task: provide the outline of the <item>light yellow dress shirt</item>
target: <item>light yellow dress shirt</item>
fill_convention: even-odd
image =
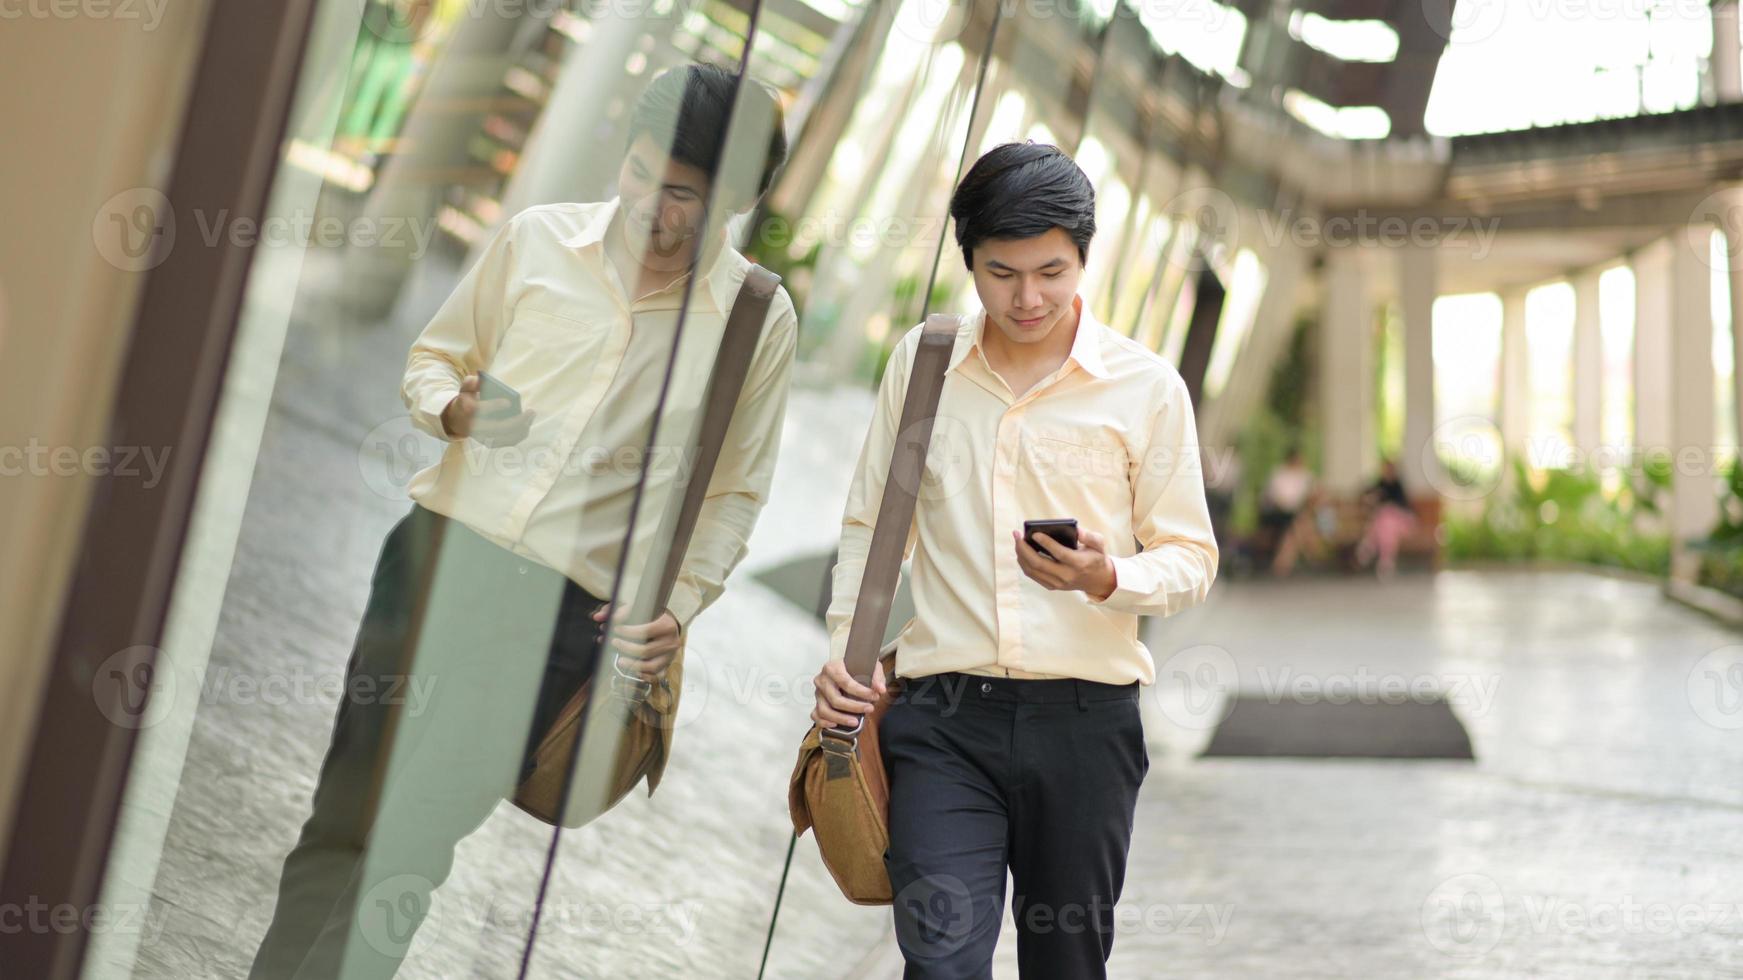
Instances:
[[[729,311],[751,263],[722,239],[700,281],[694,286],[653,455],[644,460],[689,274],[658,292],[632,299],[604,251],[604,236],[620,206],[616,198],[606,202],[549,204],[528,208],[504,224],[410,349],[401,394],[418,429],[450,442],[439,461],[414,475],[407,491],[420,505],[459,521],[494,543],[563,573],[594,596],[609,597],[641,475],[648,472],[624,585],[633,591],[646,560],[665,561],[656,546],[659,519],[687,478],[702,400]],[[726,577],[741,558],[774,470],[797,335],[796,313],[785,289],[777,289],[668,609],[685,626],[721,592]],[[491,449],[473,440],[450,440],[441,423],[441,411],[458,392],[464,376],[483,369],[515,389],[536,418],[522,444]]]
[[[1168,616],[1203,600],[1215,575],[1219,555],[1208,514],[1193,411],[1181,376],[1159,356],[1097,321],[1078,295],[1079,322],[1070,353],[1060,369],[1018,397],[989,366],[980,347],[985,312],[966,318],[951,356],[907,548],[916,616],[900,633],[895,673],[906,678],[951,671],[1033,678],[1069,677],[1114,684],[1154,682],[1154,661],[1136,634],[1140,615]],[[871,427],[849,493],[827,622],[832,638],[832,659],[842,658],[921,328],[916,327],[899,342],[886,366]],[[1080,591],[1050,591],[1022,573],[1011,536],[1027,519],[1068,518],[1105,535],[1118,579],[1115,591],[1100,603]]]

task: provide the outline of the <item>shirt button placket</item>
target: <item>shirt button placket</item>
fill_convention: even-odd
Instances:
[[[1017,435],[1021,428],[1017,412],[1008,409],[999,421],[994,462],[993,485],[993,506],[995,527],[1017,529],[1022,519],[1017,513],[1014,498]],[[1018,610],[1014,606],[1020,572],[1016,564],[1014,548],[1006,544],[1001,551],[1001,559],[995,562],[995,580],[998,640],[998,659],[1002,664],[1016,644]]]

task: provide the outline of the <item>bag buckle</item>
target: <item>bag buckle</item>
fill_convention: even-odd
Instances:
[[[850,750],[856,747],[859,733],[864,729],[865,716],[860,714],[852,728],[842,728],[834,726],[820,726],[819,731],[820,736],[820,747],[829,749],[828,744],[821,741],[823,737],[835,740],[838,745]]]
[[[614,657],[612,664],[611,693],[621,700],[635,704],[641,704],[647,701],[654,687],[654,682],[645,680],[639,676],[625,671],[618,666]]]

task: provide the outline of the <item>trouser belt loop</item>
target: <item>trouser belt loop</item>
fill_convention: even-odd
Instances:
[[[1088,691],[1085,682],[1077,678],[1074,682],[1077,698],[1077,703],[1080,711],[1088,711]]]

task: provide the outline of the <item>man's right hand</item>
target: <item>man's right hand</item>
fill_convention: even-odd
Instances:
[[[810,719],[819,724],[847,729],[858,725],[859,718],[872,710],[876,701],[886,696],[888,692],[881,661],[875,664],[871,688],[857,681],[847,671],[844,660],[832,660],[815,676],[816,702]]]
[[[495,417],[495,413],[506,412],[512,405],[505,399],[480,400],[480,380],[476,373],[465,376],[460,392],[445,406],[441,417],[444,428],[450,437],[457,440],[469,437],[491,447],[514,445],[526,439],[537,412],[525,411],[513,416]]]

